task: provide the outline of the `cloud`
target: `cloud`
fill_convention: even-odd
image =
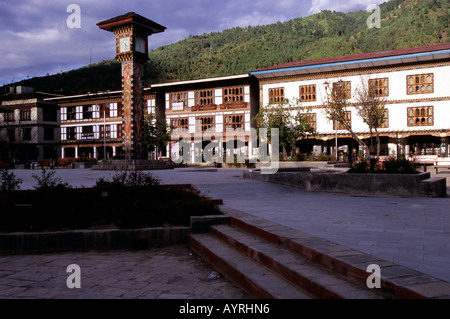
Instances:
[[[309,14],[312,14],[320,12],[324,10],[337,11],[347,12],[361,10],[366,10],[369,5],[379,4],[388,1],[386,0],[343,0],[339,1],[333,0],[312,0],[312,5],[310,11],[309,9]]]
[[[7,2],[0,0],[0,37],[2,41],[2,58],[0,62],[0,84],[10,82],[14,77],[17,81],[22,78],[39,76],[72,69],[89,64],[115,58],[114,35],[98,28],[96,23],[129,12],[135,12],[167,27],[165,32],[150,37],[149,46],[153,49],[185,39],[192,35],[222,31],[234,27],[243,27],[270,24],[308,15],[310,9],[315,12],[323,9],[338,10],[348,10],[359,6],[365,10],[368,4],[382,1],[378,0],[331,1],[327,0],[267,0],[230,0],[226,1],[210,0],[131,0],[19,0]],[[81,28],[68,28],[67,19],[73,12],[67,12],[67,7],[73,3],[79,5],[81,12]]]

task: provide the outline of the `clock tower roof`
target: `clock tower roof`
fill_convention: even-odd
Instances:
[[[97,23],[97,26],[101,29],[112,32],[116,28],[133,25],[145,30],[148,34],[152,34],[164,32],[167,28],[159,24],[140,15],[133,12],[129,12],[129,13],[122,15]]]

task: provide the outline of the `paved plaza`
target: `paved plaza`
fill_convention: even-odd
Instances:
[[[208,169],[184,168],[173,170],[151,171],[164,184],[193,184],[210,197],[223,199],[225,205],[352,248],[450,282],[450,198],[405,198],[385,196],[358,196],[324,193],[313,193],[279,185],[243,179],[241,169]],[[0,256],[0,291],[4,291],[6,285],[11,293],[3,293],[0,297],[19,297],[42,298],[77,297],[75,293],[66,291],[65,280],[67,276],[64,268],[59,275],[55,275],[55,265],[63,266],[72,263],[72,259],[98,261],[98,268],[91,271],[92,284],[86,283],[85,295],[78,297],[107,298],[113,297],[122,298],[162,298],[166,297],[195,298],[245,298],[245,294],[223,278],[223,282],[204,280],[212,270],[188,253],[187,247],[175,247],[156,251],[124,252],[93,252],[78,254],[61,254],[14,256]],[[62,169],[56,171],[56,176],[73,186],[91,186],[101,177],[110,178],[115,172],[103,171]],[[152,271],[147,271],[139,266],[162,263],[163,267],[151,269],[164,269],[157,276],[161,277],[160,289],[144,291],[144,281],[150,283]],[[32,188],[36,183],[31,174],[40,174],[39,170],[14,170],[15,175],[23,179],[22,189]],[[185,285],[194,287],[195,283],[206,285],[196,291],[202,293],[194,294],[194,289],[178,290],[162,289],[172,278],[179,287]],[[28,292],[22,288],[28,283],[26,264],[40,278]],[[100,278],[103,268],[113,264],[121,264]],[[108,285],[113,281],[119,284],[100,288],[97,279]],[[51,278],[64,279],[62,288],[55,283]],[[450,171],[443,171],[439,177],[450,177]],[[176,263],[172,254],[183,257]],[[136,279],[136,286],[130,282],[132,274]],[[152,253],[159,257],[153,260]],[[116,279],[123,274],[124,279]]]

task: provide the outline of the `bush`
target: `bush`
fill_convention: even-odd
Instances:
[[[366,161],[361,161],[353,164],[352,168],[347,172],[351,173],[368,173],[370,170],[370,164]]]
[[[37,190],[46,190],[58,188],[69,188],[69,184],[67,183],[63,183],[61,179],[59,178],[54,177],[54,176],[56,172],[54,171],[50,171],[48,172],[44,169],[41,170],[41,176],[34,174],[32,176],[37,182],[37,184],[33,187]]]
[[[18,190],[20,189],[20,185],[23,181],[19,178],[17,178],[13,172],[9,173],[8,169],[2,169],[0,175],[0,191],[3,192],[8,192]]]
[[[69,188],[54,176],[54,172],[43,171],[41,176],[36,176],[38,183],[34,190],[11,192],[0,194],[0,231],[31,231],[85,229],[105,225],[113,225],[122,229],[130,229],[152,227],[160,227],[164,225],[190,226],[190,216],[217,215],[221,213],[215,204],[201,194],[196,188],[176,185],[175,186],[159,185],[159,181],[149,173],[135,172],[125,172],[117,173],[110,182],[103,179],[98,180],[95,186],[91,188]]]
[[[386,173],[397,174],[417,174],[418,172],[415,168],[412,162],[404,158],[400,158],[398,159],[391,157],[388,160],[383,163],[384,164],[384,168]]]
[[[370,163],[367,161],[356,162],[348,172],[351,173],[373,173],[396,174],[417,174],[418,172],[415,168],[412,162],[403,158],[398,159],[393,157],[384,162],[380,162],[376,161],[374,166],[374,170],[371,170]]]

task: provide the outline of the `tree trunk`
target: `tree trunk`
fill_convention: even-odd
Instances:
[[[379,158],[381,149],[381,142],[378,130],[377,129],[376,127],[375,129],[376,136],[377,146],[377,158]]]

